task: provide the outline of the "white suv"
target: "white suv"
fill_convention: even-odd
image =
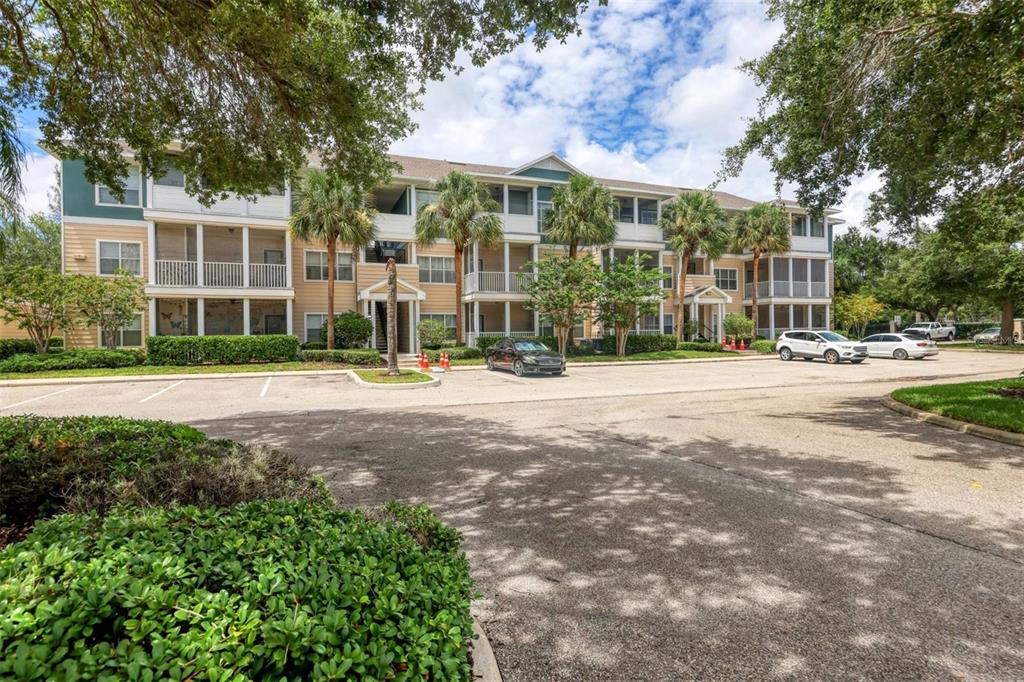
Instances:
[[[788,361],[795,357],[799,357],[809,361],[820,357],[830,364],[836,364],[846,359],[855,365],[863,362],[868,356],[867,345],[856,344],[845,337],[832,331],[793,330],[782,333],[777,340],[776,348],[781,360]]]

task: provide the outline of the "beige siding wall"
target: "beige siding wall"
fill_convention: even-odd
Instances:
[[[327,307],[327,281],[306,281],[305,276],[304,252],[308,250],[313,251],[327,251],[324,246],[293,239],[291,257],[294,264],[293,269],[294,300],[293,309],[293,331],[301,340],[305,340],[305,317],[307,313],[325,314]],[[356,286],[354,282],[340,282],[335,283],[335,312],[342,312],[356,309]],[[346,246],[345,251],[351,251]]]
[[[19,329],[15,322],[7,323],[0,320],[0,339],[25,339],[29,338],[28,334],[25,330]]]

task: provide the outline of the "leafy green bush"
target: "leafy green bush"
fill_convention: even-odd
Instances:
[[[478,349],[484,352],[499,341],[507,337],[503,335],[487,335],[477,337],[476,344]],[[542,343],[552,349],[557,350],[558,346],[557,341],[554,336],[534,336],[525,338],[516,338],[515,341],[533,341]]]
[[[676,349],[677,341],[673,334],[630,334],[626,340],[626,353],[631,354],[645,352],[663,351]],[[616,353],[615,335],[607,335],[601,341],[601,350],[606,353]]]
[[[593,340],[588,339],[582,339],[577,341],[574,344],[567,347],[566,352],[567,356],[579,357],[590,356],[595,355],[596,351]],[[557,345],[552,345],[551,348],[557,350]]]
[[[776,348],[776,342],[771,340],[763,339],[755,341],[749,345],[749,349],[753,350],[759,353],[766,354],[771,354],[775,352]]]
[[[147,505],[176,503],[220,506],[248,500],[295,497],[326,500],[323,485],[281,452],[210,439],[192,427],[167,422],[106,417],[47,418],[35,416],[0,417],[0,465],[5,483],[0,488],[0,516],[16,522],[30,522],[36,518],[65,511],[105,511],[117,504]]]
[[[720,352],[723,350],[720,344],[715,342],[703,342],[686,341],[682,342],[678,342],[675,349],[682,350],[692,351],[715,352]]]
[[[753,333],[753,321],[745,315],[740,313],[730,313],[723,318],[723,326],[724,332],[727,337],[741,337],[749,339]]]
[[[450,343],[453,337],[445,326],[436,320],[432,319],[423,319],[416,326],[417,333],[421,346],[425,349],[438,349]]]
[[[259,362],[292,361],[298,358],[299,346],[297,337],[291,335],[215,336],[152,336],[147,338],[147,364],[159,365],[237,364]]]
[[[300,344],[300,350],[322,350],[326,349],[326,343],[318,341],[311,341]]]
[[[367,366],[376,366],[382,364],[379,352],[374,349],[361,348],[356,349],[312,350],[300,351],[299,358],[305,362],[328,362]]]
[[[35,353],[35,345],[30,339],[0,339],[0,361],[14,355],[19,354]]]
[[[370,338],[373,332],[373,323],[369,319],[354,311],[348,311],[335,315],[334,321],[335,345],[336,349],[359,348]],[[326,323],[321,329],[320,340],[326,344],[327,338]]]
[[[955,326],[956,329],[954,338],[960,340],[969,340],[975,335],[991,327],[1000,327],[999,321],[986,323],[957,323]]]
[[[435,349],[428,349],[424,350],[430,362],[439,362],[441,353],[447,353],[450,360],[477,359],[483,357],[483,352],[474,347],[464,347],[455,347]]]
[[[70,679],[323,679],[470,680],[471,600],[472,583],[458,533],[444,526],[427,509],[390,506],[380,518],[304,502],[264,501],[223,508],[118,509],[102,519],[94,515],[65,515],[40,524],[25,540],[0,552],[0,677],[27,680]]]
[[[127,350],[80,349],[76,350],[60,351],[43,354],[17,354],[0,361],[0,373],[27,373],[73,369],[112,368],[138,365],[144,363],[145,357],[140,351]]]

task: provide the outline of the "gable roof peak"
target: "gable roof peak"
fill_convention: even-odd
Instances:
[[[573,174],[580,175],[584,175],[584,173],[553,151],[545,154],[540,157],[511,170],[506,174],[511,175],[515,175],[523,171],[547,161],[552,161],[564,167],[564,169]]]

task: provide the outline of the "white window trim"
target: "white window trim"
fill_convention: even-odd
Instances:
[[[672,290],[676,289],[674,285],[676,281],[675,276],[675,269],[673,264],[662,264],[662,288]],[[669,286],[663,286],[666,279],[669,281]],[[669,272],[665,272],[666,268]]]
[[[135,244],[139,246],[139,273],[132,276],[143,278],[145,275],[145,270],[146,256],[144,250],[144,246],[143,241],[127,240],[103,239],[96,241],[96,275],[103,277],[115,277],[115,274],[105,274],[101,273],[100,260],[100,245],[103,243],[126,244]],[[119,264],[122,259],[119,255]]]
[[[311,315],[316,315],[324,318],[328,317],[326,312],[307,312],[303,314],[303,343],[309,342],[308,337],[308,317]],[[316,339],[318,342],[319,338]]]
[[[424,254],[416,253],[416,259],[417,273],[420,268],[420,258],[449,258],[452,260],[453,264],[452,272],[457,276],[454,256],[450,256],[430,254]],[[420,284],[429,285],[452,286],[453,288],[456,282],[442,282],[424,281],[420,278]]]
[[[738,268],[722,267],[717,267],[712,270],[716,281],[715,286],[724,291],[738,291],[740,282]],[[724,287],[718,284],[718,276],[716,271],[732,271],[733,275],[732,279],[735,280],[736,285],[734,288]]]
[[[434,312],[428,313],[420,312],[420,321],[427,319],[433,319],[437,316],[452,316],[453,320],[453,325],[451,328],[444,325],[446,330],[448,329],[457,330],[457,314],[454,312]]]
[[[146,327],[146,319],[144,311],[137,311],[136,314],[140,320],[140,344],[136,346],[117,345],[110,349],[115,350],[121,348],[141,348],[145,347],[147,334]],[[103,346],[103,335],[101,327],[96,326],[97,336],[97,348],[106,349],[107,347]],[[120,340],[123,340],[123,334],[124,328],[119,328]]]
[[[138,175],[139,182],[138,187],[138,203],[134,204],[101,202],[100,199],[100,187],[110,188],[100,182],[94,183],[94,191],[95,205],[99,206],[110,207],[139,208],[143,207],[143,175],[140,168]],[[128,189],[127,184],[125,189]]]
[[[326,264],[327,260],[326,256],[327,250],[303,249],[303,281],[310,283],[322,283],[326,284],[328,280],[326,276]],[[325,269],[325,279],[308,279],[307,274],[307,270],[308,254],[315,253],[324,255]],[[349,283],[354,282],[355,269],[354,271],[355,260],[353,263],[353,277],[346,279],[335,279],[336,282],[345,282]],[[336,259],[344,255],[352,255],[338,251],[336,254]],[[338,267],[336,262],[335,271],[337,275]]]

